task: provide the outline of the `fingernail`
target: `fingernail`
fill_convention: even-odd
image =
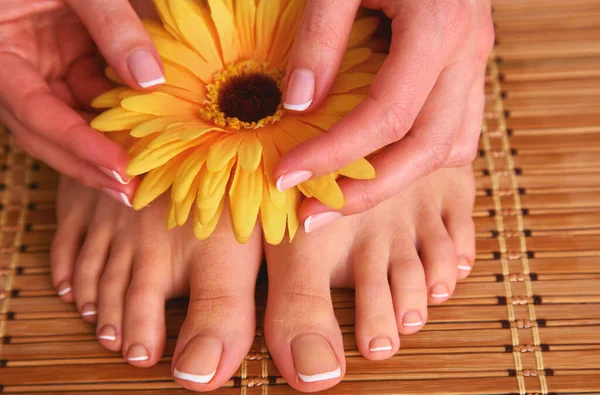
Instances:
[[[292,341],[291,347],[294,364],[299,378],[305,383],[309,383],[327,380],[337,378],[341,376],[341,368],[338,360],[329,343],[323,336],[316,334],[306,334],[299,336]]]
[[[458,269],[460,270],[467,271],[471,271],[472,267],[472,266],[467,258],[463,256],[460,256],[458,259]]]
[[[109,325],[105,325],[99,332],[98,334],[98,338],[101,339],[113,341],[117,340],[116,339],[116,331],[113,326]]]
[[[219,364],[222,352],[222,343],[219,339],[210,337],[197,337],[190,341],[181,355],[174,370],[174,377],[184,380],[204,384],[210,382],[215,375]]]
[[[304,228],[306,233],[309,233],[313,231],[324,227],[334,222],[344,216],[340,213],[336,212],[324,212],[326,213],[315,214],[308,217],[306,219],[304,222]]]
[[[81,312],[81,315],[85,317],[88,316],[92,316],[97,314],[96,307],[95,305],[91,303],[88,303],[84,305]]]
[[[287,174],[280,176],[276,183],[276,186],[279,191],[282,192],[299,184],[310,179],[312,176],[312,172],[303,170],[304,171],[298,171]]]
[[[415,327],[423,325],[422,319],[419,313],[415,311],[408,311],[403,315],[402,322],[402,326],[405,327]]]
[[[140,87],[146,88],[165,83],[165,78],[162,70],[155,56],[149,51],[145,49],[138,49],[130,54],[127,61],[129,70]]]
[[[135,344],[130,347],[127,354],[127,360],[130,361],[145,361],[149,359],[149,356],[147,351],[145,347],[139,344]]]
[[[58,295],[61,296],[68,294],[72,289],[70,283],[69,283],[65,281],[61,283],[60,283],[58,287]]]
[[[127,176],[126,175],[124,179],[117,171],[113,170],[100,166],[97,167],[105,174],[110,177],[114,179],[118,182],[123,185],[127,185],[132,180]]]
[[[440,299],[449,297],[449,294],[448,289],[445,285],[441,284],[435,284],[431,289],[431,296],[434,298],[438,298]]]
[[[392,343],[390,339],[386,337],[377,337],[373,339],[372,339],[370,343],[369,344],[369,350],[372,352],[388,351],[392,350]]]
[[[312,104],[315,88],[315,77],[312,71],[307,69],[295,69],[291,74],[287,85],[286,94],[283,106],[286,109],[294,111],[304,111]]]
[[[115,191],[111,189],[107,188],[103,188],[102,190],[108,195],[118,201],[124,204],[129,207],[133,207],[130,201],[128,196],[124,193]]]

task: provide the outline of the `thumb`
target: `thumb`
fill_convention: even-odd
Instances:
[[[356,13],[360,4],[360,0],[309,0],[304,12],[303,18],[298,29],[292,49],[288,66],[283,104],[284,108],[293,111],[305,111],[311,107],[317,107],[326,96],[335,79],[347,46],[348,40]]]
[[[164,72],[160,58],[150,36],[144,27],[139,18],[127,0],[67,0],[72,9],[80,18],[94,40],[103,56],[126,84],[135,89],[151,87],[165,82]]]

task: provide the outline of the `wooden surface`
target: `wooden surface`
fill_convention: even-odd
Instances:
[[[397,394],[600,393],[600,2],[596,0],[496,0],[494,8],[498,42],[487,72],[487,103],[480,155],[474,163],[478,195],[474,214],[477,231],[478,258],[471,277],[460,283],[450,302],[431,308],[429,324],[419,334],[402,337],[402,350],[388,361],[368,362],[358,355],[354,340],[352,291],[334,291],[335,310],[344,334],[348,371],[343,383],[325,393],[336,394]],[[95,340],[93,326],[81,321],[73,306],[60,302],[49,280],[48,251],[54,228],[54,200],[57,177],[52,171],[23,154],[5,132],[0,137],[0,247],[0,393],[55,394],[184,394],[170,379],[169,366],[176,335],[185,314],[185,301],[170,302],[168,309],[168,345],[166,355],[157,366],[147,369],[132,368],[116,354],[104,350]],[[234,378],[218,394],[292,394],[270,359],[259,328],[253,348]]]

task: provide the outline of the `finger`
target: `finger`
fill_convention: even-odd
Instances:
[[[94,56],[89,56],[77,60],[71,66],[68,74],[65,78],[68,86],[74,98],[81,107],[91,109],[91,101],[114,86],[104,77],[104,71]]]
[[[465,112],[465,98],[468,94],[474,77],[469,69],[456,64],[442,73],[409,134],[400,141],[388,147],[372,157],[370,161],[376,170],[377,177],[372,180],[361,181],[348,179],[338,181],[347,203],[338,212],[347,215],[363,212],[398,193],[414,181],[444,165],[450,153],[459,126]],[[307,199],[302,204],[299,216],[303,219],[318,213],[326,212],[332,210],[312,199]]]
[[[350,163],[402,138],[408,131],[425,103],[448,57],[447,51],[423,32],[423,28],[417,25],[412,25],[394,34],[389,55],[376,77],[365,100],[339,122],[331,127],[327,132],[293,149],[281,158],[275,169],[274,175],[276,180],[289,178],[293,180],[296,174],[303,171],[316,177],[341,169]],[[282,186],[293,187],[294,182],[279,182]]]
[[[84,162],[108,170],[108,174],[114,174],[114,178],[128,182],[129,178],[125,172],[128,161],[128,155],[119,145],[111,141],[101,134],[90,128],[83,118],[74,110],[53,95],[47,83],[29,63],[11,54],[0,54],[0,87],[0,103],[18,122],[25,129],[39,135]]]
[[[4,109],[0,107],[0,116],[11,131],[20,146],[32,156],[37,159],[45,162],[50,166],[59,172],[67,176],[75,179],[82,184],[95,189],[101,189],[109,195],[124,204],[131,206],[131,201],[138,184],[137,180],[126,185],[121,184],[115,180],[108,177],[95,167],[86,163],[45,139],[28,130],[22,125]]]
[[[311,107],[316,107],[326,96],[336,76],[347,45],[354,18],[360,2],[359,0],[309,0],[306,6],[302,21],[297,31],[288,66],[287,84],[284,97],[284,108],[295,111],[304,111]]]
[[[126,84],[133,88],[148,88],[165,82],[163,67],[156,49],[148,33],[133,9],[127,0],[91,0],[87,1],[75,0],[68,0],[69,4],[85,25],[108,63],[113,67]]]

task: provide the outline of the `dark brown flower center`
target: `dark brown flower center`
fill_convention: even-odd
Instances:
[[[232,77],[221,88],[218,99],[218,104],[220,109],[227,117],[239,119],[241,121],[250,123],[259,121],[262,119],[275,114],[281,101],[282,95],[276,81],[266,75],[257,73],[255,74],[244,74]]]

